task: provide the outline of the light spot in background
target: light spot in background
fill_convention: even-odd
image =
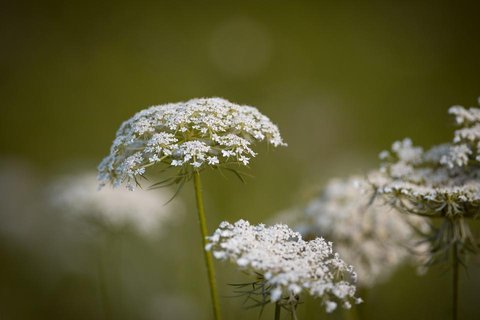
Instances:
[[[254,75],[262,71],[268,64],[271,58],[272,40],[269,31],[261,24],[251,18],[243,17],[234,17],[218,25],[212,34],[209,48],[209,54],[211,61],[217,69],[229,76],[234,77],[245,77]]]

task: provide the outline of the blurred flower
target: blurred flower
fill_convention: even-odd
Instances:
[[[346,308],[351,308],[351,302],[360,303],[360,299],[355,297],[356,288],[354,284],[356,277],[353,267],[346,264],[332,249],[332,244],[321,238],[306,242],[299,233],[293,231],[286,225],[279,224],[269,227],[262,224],[255,226],[244,220],[240,220],[233,224],[226,222],[221,223],[219,228],[208,239],[207,250],[211,250],[215,258],[222,260],[229,260],[243,270],[262,275],[266,283],[270,301],[274,302],[286,300],[290,303],[297,300],[295,297],[304,291],[308,292],[311,296],[321,298],[327,312],[333,311],[339,302]]]
[[[17,158],[10,159],[6,158],[0,158],[0,236],[7,245],[17,253],[23,252],[30,256],[29,260],[19,259],[22,265],[28,264],[44,278],[49,278],[50,285],[54,284],[67,274],[84,274],[86,266],[85,255],[85,241],[81,234],[82,230],[74,223],[50,205],[45,185],[46,177],[39,172],[36,167],[26,160]]]
[[[99,179],[103,185],[109,182],[116,186],[126,182],[129,189],[134,189],[133,181],[137,182],[137,177],[145,174],[146,168],[156,164],[163,164],[174,167],[180,167],[179,177],[187,176],[190,172],[208,167],[216,167],[230,164],[247,165],[256,154],[251,148],[253,142],[266,140],[275,147],[285,145],[276,126],[265,116],[254,107],[237,105],[220,98],[201,98],[178,103],[155,106],[140,112],[122,124],[111,147],[111,153],[99,165]]]
[[[373,190],[364,178],[354,176],[347,179],[334,179],[329,182],[320,195],[312,199],[306,206],[297,222],[297,228],[305,235],[326,237],[334,242],[333,246],[347,263],[354,265],[358,276],[358,287],[370,287],[383,280],[387,279],[393,272],[397,266],[409,259],[417,263],[422,261],[428,249],[428,245],[424,244],[420,245],[421,238],[417,231],[418,230],[426,234],[431,228],[425,219],[414,216],[406,216],[384,205],[378,200],[372,198]]]
[[[104,188],[98,191],[98,183],[94,173],[83,174],[61,177],[54,181],[51,188],[51,201],[58,208],[70,213],[85,216],[99,217],[106,220],[107,223],[114,225],[121,225],[129,223],[133,224],[140,232],[147,234],[157,234],[161,229],[162,224],[173,219],[183,212],[183,207],[181,202],[172,203],[164,205],[169,199],[169,195],[163,190],[163,192],[155,191],[148,192],[144,191],[132,193],[127,190],[115,190],[112,188]]]

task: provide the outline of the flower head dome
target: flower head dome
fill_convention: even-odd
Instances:
[[[477,241],[474,237],[466,220],[478,217],[480,213],[480,158],[479,154],[480,132],[480,108],[474,108],[466,109],[455,105],[448,111],[456,117],[456,123],[461,127],[455,132],[453,141],[448,143],[435,146],[425,152],[422,148],[413,146],[410,138],[395,142],[392,146],[392,151],[383,151],[380,155],[383,162],[381,169],[382,174],[371,181],[379,195],[394,207],[406,213],[435,218],[441,218],[442,225],[431,234],[429,239],[432,243],[431,261],[445,261],[444,254],[451,249],[455,252],[454,259],[469,252],[476,252],[478,248]]]
[[[98,167],[99,173],[99,179],[103,185],[109,182],[116,186],[125,182],[130,189],[134,188],[132,181],[136,181],[136,177],[144,175],[146,168],[156,164],[163,164],[174,167],[179,167],[183,174],[208,167],[226,166],[231,164],[248,165],[249,161],[256,155],[252,148],[253,142],[265,140],[274,147],[286,145],[283,141],[276,125],[254,107],[237,105],[221,98],[200,98],[183,102],[154,106],[141,111],[122,124],[112,145],[110,155],[105,158]]]
[[[320,195],[312,199],[305,207],[303,217],[299,219],[304,234],[316,236],[323,236],[333,241],[333,246],[347,263],[354,265],[358,275],[358,286],[365,287],[370,287],[387,278],[399,265],[410,258],[414,262],[422,262],[428,251],[428,244],[419,245],[422,237],[415,231],[420,230],[423,234],[429,231],[430,227],[426,220],[420,217],[403,215],[383,204],[377,198],[372,202],[372,189],[364,178],[355,176],[347,179],[334,179],[329,182]],[[371,176],[376,174],[371,172]]]
[[[480,141],[480,108],[474,108],[466,109],[459,106],[454,106],[448,111],[456,117],[456,123],[461,127],[455,132],[453,142],[435,146],[424,152],[422,148],[413,146],[410,138],[395,142],[392,146],[392,152],[387,151],[381,152],[381,158],[384,162],[381,169],[384,174],[383,179],[372,181],[379,193],[385,195],[395,205],[409,212],[429,216],[441,216],[449,218],[460,217],[472,218],[478,215],[480,204],[480,155],[479,151]]]
[[[327,312],[333,311],[339,302],[344,308],[350,308],[352,303],[360,303],[361,299],[355,297],[355,284],[356,276],[352,266],[346,264],[332,248],[332,243],[328,242],[321,238],[306,242],[299,233],[293,231],[286,225],[279,224],[269,227],[262,224],[255,226],[244,220],[240,220],[233,224],[224,221],[208,240],[207,250],[212,250],[213,256],[218,259],[231,261],[243,270],[262,275],[268,287],[269,301],[276,302],[284,299],[288,300],[304,291],[314,297],[321,298]]]

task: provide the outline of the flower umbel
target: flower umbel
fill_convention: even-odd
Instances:
[[[230,170],[243,180],[242,175],[231,165],[246,166],[256,154],[252,148],[254,142],[265,140],[274,147],[285,145],[276,126],[254,107],[237,105],[220,98],[200,98],[183,102],[154,106],[140,112],[122,124],[112,145],[110,154],[100,164],[98,177],[101,186],[110,183],[117,187],[125,182],[127,189],[133,190],[139,184],[138,177],[145,177],[147,168],[152,166],[177,167],[177,174],[154,184],[149,188],[155,188],[173,184],[178,184],[177,193],[186,181],[193,180],[200,228],[204,248],[208,234],[202,192],[200,173],[205,168],[224,168]],[[215,282],[214,268],[211,253],[203,250],[208,275],[214,319],[220,320],[220,307]]]
[[[441,225],[430,234],[431,248],[431,263],[452,260],[453,288],[452,319],[456,320],[458,316],[458,295],[459,265],[463,263],[466,253],[478,253],[478,240],[473,236],[467,219],[478,217],[480,212],[480,143],[480,108],[474,108],[466,109],[459,106],[450,107],[449,112],[455,116],[456,122],[460,127],[455,133],[452,142],[436,146],[425,152],[420,148],[414,148],[409,138],[393,144],[392,152],[381,152],[383,162],[382,169],[383,175],[372,180],[372,184],[389,204],[407,213],[441,219]]]
[[[383,163],[380,174],[370,177],[370,181],[376,191],[387,203],[404,212],[421,216],[435,218],[443,218],[443,223],[436,231],[431,234],[432,248],[431,263],[448,259],[449,248],[455,247],[458,255],[462,255],[469,251],[477,251],[477,242],[474,238],[465,219],[478,217],[480,210],[480,167],[477,157],[477,140],[473,136],[467,137],[459,132],[470,129],[473,124],[480,119],[476,116],[480,110],[473,108],[467,110],[461,107],[452,107],[449,112],[456,115],[457,123],[464,128],[457,130],[453,142],[435,146],[424,152],[422,148],[412,146],[411,139],[405,139],[394,143],[391,152],[386,151],[382,152]]]
[[[298,301],[297,296],[304,292],[321,299],[327,311],[332,312],[339,303],[346,308],[350,308],[352,303],[360,303],[361,299],[355,297],[355,286],[356,276],[352,266],[347,265],[332,248],[332,244],[320,238],[310,241],[303,240],[300,234],[291,230],[288,226],[279,224],[269,227],[262,224],[255,226],[244,220],[240,220],[233,224],[224,221],[208,240],[206,249],[212,251],[214,257],[221,260],[227,260],[234,263],[242,270],[261,275],[265,281],[267,299],[271,302],[285,301],[287,303]]]
[[[233,164],[246,166],[256,154],[252,148],[254,142],[266,141],[275,147],[286,145],[283,141],[276,125],[271,122],[269,118],[262,114],[254,107],[235,104],[220,98],[200,98],[183,102],[154,106],[141,111],[122,124],[111,147],[110,155],[105,158],[98,167],[101,184],[111,183],[116,187],[125,182],[128,188],[133,189],[138,176],[143,176],[149,166],[160,164],[180,168],[180,176],[188,176],[194,170],[199,170],[209,167],[227,166]]]
[[[435,146],[426,152],[421,148],[413,146],[410,138],[395,142],[392,146],[392,152],[385,151],[381,153],[381,157],[384,162],[381,169],[384,174],[381,178],[372,180],[374,187],[389,199],[392,204],[408,212],[433,217],[445,217],[450,219],[461,218],[473,218],[479,216],[480,202],[480,165],[479,161],[480,131],[480,108],[474,108],[466,109],[459,106],[449,108],[449,113],[455,116],[456,122],[460,127],[455,133],[452,142]]]

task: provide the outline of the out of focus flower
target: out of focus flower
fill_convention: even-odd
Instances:
[[[129,189],[134,189],[137,177],[145,175],[147,167],[158,164],[180,168],[179,177],[185,177],[194,170],[200,170],[207,167],[225,166],[230,164],[247,165],[256,154],[252,149],[252,144],[257,141],[266,141],[276,147],[285,145],[276,126],[265,116],[254,107],[237,105],[220,98],[201,98],[183,102],[154,106],[139,112],[135,116],[123,123],[118,131],[109,156],[104,159],[98,167],[99,173],[98,177],[102,185],[109,183],[118,186],[125,182]]]
[[[57,207],[69,213],[85,216],[95,216],[103,219],[110,224],[115,225],[132,224],[141,232],[147,234],[155,234],[161,231],[161,226],[168,221],[174,220],[178,215],[183,213],[183,205],[179,202],[164,204],[169,200],[169,196],[166,190],[156,191],[142,191],[133,193],[125,189],[121,190],[115,190],[111,188],[103,188],[99,191],[95,173],[85,173],[76,175],[60,177],[52,184],[51,191],[51,201]]]
[[[333,241],[333,246],[347,263],[354,265],[358,276],[358,287],[370,287],[379,282],[387,279],[400,264],[408,260],[417,263],[421,262],[425,257],[429,247],[425,243],[420,245],[421,238],[417,231],[424,233],[429,232],[430,227],[426,220],[420,217],[403,215],[387,206],[383,205],[378,199],[372,199],[372,189],[364,178],[355,176],[347,179],[332,179],[319,195],[308,202],[303,211],[303,215],[297,218],[297,224],[304,235],[315,236],[322,236]]]
[[[266,283],[266,288],[270,303],[284,300],[290,303],[297,300],[295,297],[304,291],[314,297],[320,298],[327,312],[331,312],[340,304],[346,308],[350,308],[352,303],[361,303],[360,299],[355,297],[355,286],[356,276],[352,266],[346,264],[332,248],[332,244],[321,238],[306,242],[299,233],[293,231],[286,225],[279,224],[269,227],[262,224],[255,226],[244,220],[240,220],[233,224],[224,221],[208,240],[207,250],[211,250],[215,258],[222,260],[227,260],[235,264],[242,270],[248,271],[254,274],[261,274]]]

